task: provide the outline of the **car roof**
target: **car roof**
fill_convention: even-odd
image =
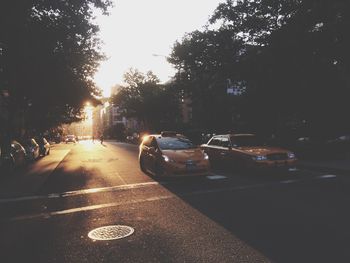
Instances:
[[[254,134],[250,134],[246,133],[248,134],[227,134],[215,135],[212,137],[227,137],[227,136],[231,137],[235,137],[248,136],[257,136]]]
[[[231,134],[229,135],[235,137],[238,136],[236,137],[243,136],[255,136],[255,134],[250,134],[246,133],[248,134]]]

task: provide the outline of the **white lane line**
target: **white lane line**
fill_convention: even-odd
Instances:
[[[154,185],[158,185],[160,184],[165,186],[166,182],[159,182],[153,181],[151,182],[140,183],[132,184],[127,184],[116,186],[109,187],[95,188],[87,189],[58,193],[54,193],[46,195],[29,196],[23,197],[8,198],[0,199],[0,203],[6,203],[13,202],[26,201],[42,199],[49,199],[67,197],[81,195],[97,193],[124,190],[140,188],[149,186]]]
[[[286,184],[295,183],[298,181],[296,180],[287,180],[279,182],[282,184]]]
[[[158,185],[165,185],[170,182],[159,182],[153,181],[151,182],[140,183],[132,184],[126,184],[117,186],[97,188],[86,189],[59,193],[53,193],[46,195],[30,196],[0,199],[0,204],[5,203],[37,200],[44,199],[49,199],[62,198],[89,194],[118,191],[142,188],[144,187]],[[270,186],[268,185],[288,184],[302,182],[308,180],[302,179],[298,180],[287,180],[270,183],[262,184],[258,184],[259,187]],[[329,179],[336,178],[336,175],[323,175],[312,178],[315,179]],[[228,177],[217,175],[212,175],[215,177],[211,179],[207,177],[208,179],[213,180],[224,179]],[[235,189],[247,189],[246,186],[242,186]],[[247,187],[253,188],[256,185],[251,185]]]
[[[215,174],[208,176],[205,177],[210,180],[216,180],[229,178],[227,177],[222,175],[218,175]]]
[[[0,203],[17,202],[24,201],[28,201],[41,199],[45,199],[49,198],[50,194],[49,196],[27,196],[23,197],[9,198],[0,199]]]
[[[323,176],[319,176],[318,178],[323,179],[331,178],[335,178],[338,176],[334,175],[321,175]]]
[[[184,197],[200,195],[216,193],[225,192],[245,190],[249,189],[264,188],[264,187],[281,185],[304,182],[309,181],[300,179],[301,180],[286,180],[275,182],[269,183],[230,187],[205,190],[199,190],[191,192],[180,194],[172,194],[152,197],[144,199],[124,201],[122,202],[117,202],[94,205],[87,206],[56,211],[46,213],[42,213],[29,215],[19,216],[11,218],[5,219],[3,220],[13,221],[35,219],[47,219],[54,216],[71,214],[96,210],[108,208],[133,204],[137,204],[141,203],[158,201],[162,200],[179,198]],[[318,176],[313,179],[326,179],[335,178],[334,176],[330,177]]]
[[[63,210],[51,212],[49,213],[43,213],[28,215],[20,216],[7,219],[7,220],[12,221],[24,220],[33,219],[46,219],[50,218],[54,216],[71,214],[80,212],[84,212],[89,211],[101,209],[126,205],[136,204],[140,203],[157,201],[162,200],[173,198],[177,197],[176,196],[170,195],[163,195],[165,196],[161,196],[150,198],[139,200],[133,200],[121,202],[116,202],[97,205],[94,205],[77,208]]]

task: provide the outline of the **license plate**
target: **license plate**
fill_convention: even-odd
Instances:
[[[186,169],[191,170],[193,170],[197,168],[196,164],[194,163],[190,163],[186,164]]]
[[[281,167],[285,166],[285,163],[283,162],[275,162],[275,164],[277,167]]]

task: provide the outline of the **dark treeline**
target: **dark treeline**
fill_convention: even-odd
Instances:
[[[98,9],[105,13],[111,4],[111,0],[81,0],[77,1],[59,0],[31,0],[21,1],[3,0],[0,4],[0,87],[1,127],[2,143],[16,136],[21,136],[24,130],[41,132],[62,123],[68,123],[80,119],[85,101],[94,102],[94,96],[100,94],[92,79],[99,63],[104,57],[99,48],[100,44],[97,34],[99,29],[93,22],[93,8]]]
[[[317,134],[321,136],[332,136],[337,133],[350,132],[348,117],[350,106],[348,99],[350,79],[349,65],[350,59],[347,49],[350,45],[350,2],[346,0],[237,0],[228,0],[218,6],[208,23],[206,30],[189,33],[181,41],[176,42],[169,60],[177,68],[176,81],[177,87],[191,97],[193,109],[193,126],[211,130],[252,130],[268,134],[275,133],[282,134],[293,130],[307,134]],[[225,92],[230,83],[241,91],[240,96],[230,96]]]

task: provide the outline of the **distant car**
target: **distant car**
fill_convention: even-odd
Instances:
[[[252,168],[257,169],[264,168],[287,167],[295,167],[297,159],[294,153],[290,151],[277,147],[266,146],[253,134],[227,134],[225,135],[217,135],[212,137],[207,144],[201,145],[201,148],[208,154],[211,161],[215,164],[239,168]]]
[[[40,148],[38,144],[35,140],[34,138],[30,138],[25,140],[24,139],[23,146],[25,148],[27,155],[26,155],[28,160],[33,161],[40,157]]]
[[[49,142],[44,137],[40,137],[38,138],[37,138],[36,142],[38,143],[40,151],[39,151],[41,156],[42,154],[43,156],[51,154],[50,153],[50,147],[51,147]]]
[[[11,169],[24,165],[26,161],[26,152],[24,148],[21,144],[16,141],[12,141],[11,144],[11,148],[10,152],[4,152],[6,151],[0,149],[0,168],[4,168]]]
[[[76,139],[75,135],[67,135],[65,139],[65,143],[67,143],[71,142],[76,143]]]
[[[193,144],[189,139],[179,134],[168,132],[162,132],[164,133],[145,136],[139,148],[139,161],[141,170],[146,173],[156,176],[187,175],[205,175],[209,173],[210,165],[207,154],[198,147]]]

